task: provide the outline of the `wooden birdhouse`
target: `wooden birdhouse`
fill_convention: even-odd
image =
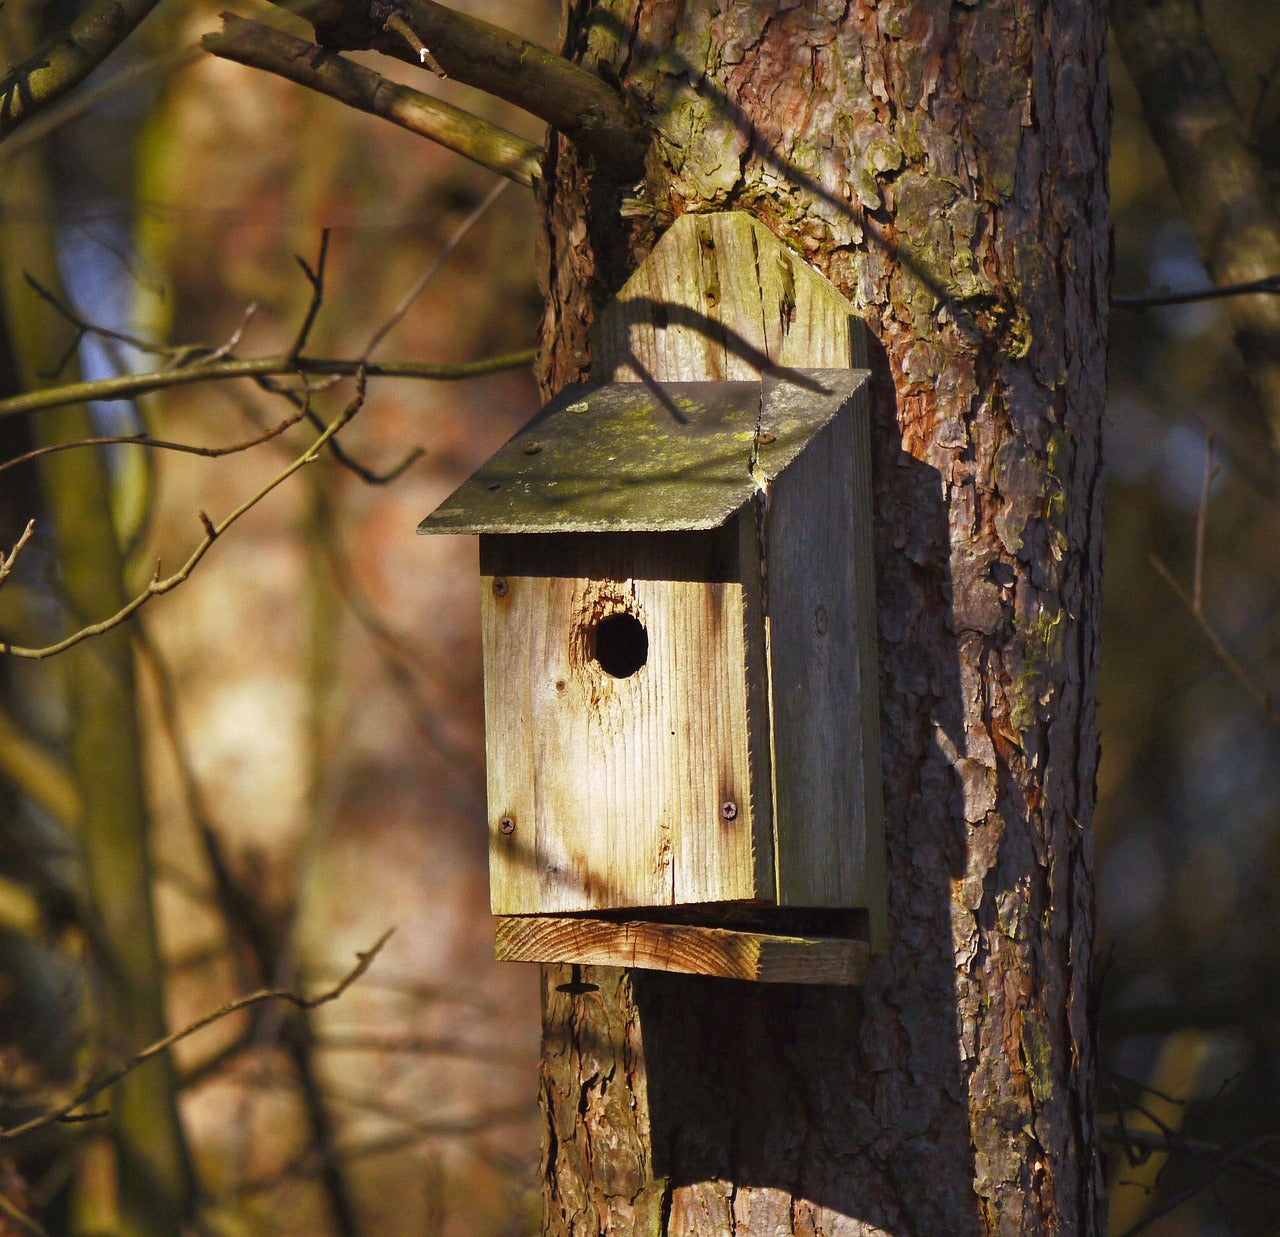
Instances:
[[[423,523],[422,532],[480,534],[491,886],[500,958],[649,967],[793,982],[857,982],[885,927],[866,370],[790,367],[743,380],[612,382],[568,387]]]

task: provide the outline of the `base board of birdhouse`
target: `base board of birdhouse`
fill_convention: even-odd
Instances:
[[[617,921],[579,916],[501,916],[497,918],[495,949],[499,961],[513,961],[615,966],[657,970],[761,982],[812,984],[855,985],[863,983],[871,951],[866,940],[829,937],[781,935],[686,924],[667,924],[646,920]]]

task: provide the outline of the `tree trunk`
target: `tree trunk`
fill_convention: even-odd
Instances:
[[[750,211],[856,303],[872,336],[880,667],[891,943],[861,989],[791,988],[608,969],[544,968],[545,1232],[556,1233],[924,1234],[1097,1232],[1101,1216],[1093,1105],[1090,828],[1098,747],[1094,711],[1101,566],[1100,445],[1108,274],[1105,164],[1108,122],[1103,5],[1097,0],[988,0],[973,6],[930,0],[723,4],[582,0],[568,13],[567,52],[632,91],[654,124],[646,180],[638,187],[609,185],[555,136],[544,190],[549,232],[542,380],[546,394],[588,372],[593,316],[678,213],[731,208]]]

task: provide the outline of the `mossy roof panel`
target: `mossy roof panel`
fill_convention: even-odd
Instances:
[[[787,370],[754,382],[616,383],[567,387],[419,526],[423,533],[498,533],[683,531],[718,528],[748,501],[754,491],[781,473],[867,381],[867,370]]]

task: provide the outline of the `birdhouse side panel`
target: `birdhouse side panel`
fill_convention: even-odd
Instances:
[[[746,693],[742,587],[736,583],[515,575],[482,577],[492,905],[496,914],[530,914],[752,899],[772,892],[772,855],[754,846]]]
[[[775,482],[768,514],[766,548],[779,904],[818,907],[870,907],[883,898],[878,680],[875,669],[873,544],[869,507],[869,439],[865,395],[859,394]]]

